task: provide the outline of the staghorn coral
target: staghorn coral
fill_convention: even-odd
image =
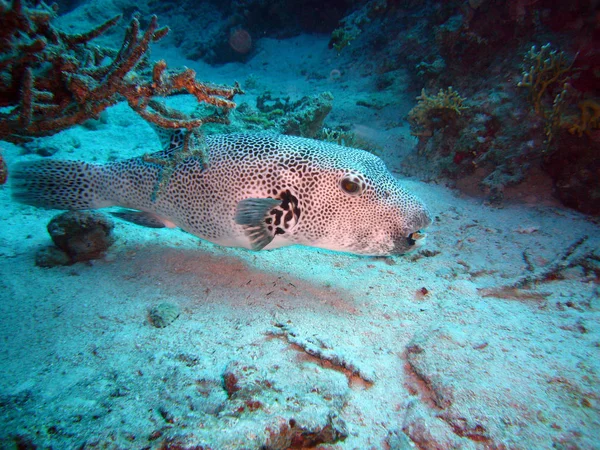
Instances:
[[[56,6],[51,7],[40,1],[33,3],[13,0],[11,4],[0,0],[0,78],[0,106],[5,108],[0,112],[0,139],[20,143],[35,137],[50,135],[98,116],[106,108],[123,99],[146,120],[160,127],[193,129],[207,122],[227,122],[227,116],[220,114],[194,119],[175,114],[165,115],[165,109],[152,97],[169,95],[185,91],[195,96],[199,102],[205,102],[227,111],[236,106],[232,101],[235,94],[242,92],[238,85],[228,87],[216,86],[196,81],[194,71],[189,69],[179,72],[169,72],[164,61],[157,62],[153,68],[151,77],[140,77],[136,72],[148,67],[147,54],[150,44],[163,38],[170,30],[166,27],[159,28],[157,17],[153,15],[146,30],[141,33],[139,19],[134,16],[126,31],[122,46],[118,51],[88,44],[94,39],[118,23],[122,16],[116,16],[83,34],[67,34],[55,28],[51,22],[56,16]]]
[[[425,89],[421,90],[421,95],[417,97],[418,103],[408,114],[408,120],[410,124],[411,134],[415,136],[428,137],[432,136],[435,128],[439,127],[438,122],[445,124],[452,121],[455,121],[462,111],[469,108],[463,104],[466,99],[462,97],[450,86],[447,90],[440,89],[438,93],[434,96],[427,96]]]

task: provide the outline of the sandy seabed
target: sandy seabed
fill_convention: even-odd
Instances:
[[[291,247],[264,252],[218,247],[177,230],[150,230],[117,220],[115,243],[102,260],[49,269],[35,266],[36,251],[51,244],[45,226],[56,213],[13,203],[9,185],[0,188],[0,415],[0,448],[156,448],[267,449],[296,448],[379,449],[438,448],[585,449],[600,448],[600,336],[598,272],[599,226],[585,216],[554,206],[506,205],[502,209],[486,206],[481,200],[465,198],[445,187],[407,179],[402,183],[425,201],[435,217],[426,246],[414,254],[391,258],[360,257],[303,247]],[[266,86],[277,82],[282,92],[312,93],[331,89],[336,99],[332,119],[342,120],[355,114],[352,93],[364,89],[364,80],[296,82],[297,70],[303,60],[297,49],[321,56],[312,60],[315,67],[325,71],[326,41],[303,38],[286,42],[263,40],[261,53],[247,65],[227,65],[217,74],[204,67],[207,80],[228,82],[252,74]],[[140,155],[159,147],[149,127],[123,104],[109,109],[106,122],[93,129],[79,126],[49,139],[62,149],[52,157],[96,161]],[[151,325],[150,310],[163,302],[177,306],[181,314],[164,329]],[[3,143],[7,163],[39,158]],[[408,134],[404,125],[381,136],[383,144]],[[262,68],[263,61],[290,54],[280,58],[277,76]],[[376,129],[378,120],[363,113],[364,125]],[[392,170],[397,160],[384,155]]]

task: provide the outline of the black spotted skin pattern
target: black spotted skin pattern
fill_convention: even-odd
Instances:
[[[389,172],[381,159],[367,152],[310,139],[272,134],[231,134],[206,136],[206,159],[191,156],[179,160],[174,147],[152,155],[101,165],[75,161],[40,160],[17,165],[11,176],[14,199],[27,204],[54,209],[81,209],[119,206],[140,210],[155,216],[156,221],[179,227],[197,236],[222,245],[261,249],[300,244],[367,255],[384,255],[405,253],[421,243],[424,233],[417,232],[431,223],[430,216],[424,204],[404,188]]]
[[[207,136],[208,160],[204,166],[198,158],[188,158],[178,165],[168,180],[168,185],[156,194],[163,167],[139,158],[103,165],[99,188],[106,203],[152,212],[197,236],[222,245],[250,247],[243,228],[235,223],[236,207],[241,200],[252,198],[281,198],[284,211],[280,214],[281,222],[292,217],[285,212],[293,208],[295,218],[277,230],[275,239],[265,248],[272,248],[295,243],[355,253],[381,255],[406,252],[410,246],[406,241],[409,234],[427,226],[432,221],[423,203],[401,186],[389,172],[381,159],[367,152],[311,139],[272,134],[232,134]],[[350,179],[361,186],[359,194],[350,194],[341,188],[343,179]],[[277,220],[277,212],[271,220]]]

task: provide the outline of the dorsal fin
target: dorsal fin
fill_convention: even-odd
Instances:
[[[159,127],[157,125],[150,123],[150,125],[157,135],[161,144],[161,152],[165,157],[173,155],[176,152],[182,150],[184,143],[187,130],[183,128],[177,129],[167,129]]]

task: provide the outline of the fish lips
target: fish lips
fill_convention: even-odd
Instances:
[[[426,241],[427,234],[422,230],[428,226],[433,222],[428,211],[424,211],[411,225],[408,232],[404,232],[393,239],[394,247],[390,253],[393,255],[398,255],[408,253],[424,245]]]

